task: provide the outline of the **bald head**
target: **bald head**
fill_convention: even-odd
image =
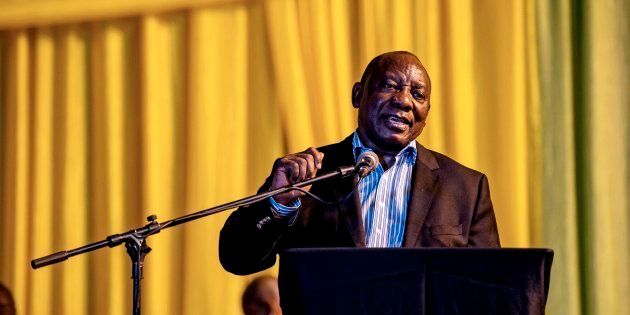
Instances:
[[[407,51],[393,51],[391,52],[387,52],[377,56],[370,61],[363,72],[360,83],[366,90],[369,86],[365,85],[374,74],[380,74],[393,63],[416,63],[423,71],[426,76],[426,80],[428,83],[428,87],[430,90],[430,79],[428,73],[419,59],[415,54]]]
[[[274,276],[264,275],[253,280],[247,287],[242,296],[242,304],[243,310],[246,315],[281,315],[282,311],[280,307],[280,302],[277,279]]]
[[[13,298],[10,291],[1,284],[0,285],[0,315],[12,315],[16,314],[15,305]]]

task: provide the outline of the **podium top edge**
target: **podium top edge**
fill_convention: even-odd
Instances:
[[[511,248],[513,247],[505,248],[439,248],[435,247],[419,248],[364,248],[342,247],[327,247],[319,248],[316,247],[312,248],[292,248],[284,250],[284,252],[304,253],[313,252],[338,251],[405,251],[428,252],[446,252],[450,251],[455,252],[525,252],[554,253],[553,249],[547,248]]]

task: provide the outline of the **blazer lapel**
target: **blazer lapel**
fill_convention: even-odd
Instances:
[[[437,187],[439,177],[434,171],[439,167],[433,153],[418,143],[417,144],[418,153],[412,177],[412,183],[410,193],[410,199],[408,204],[404,238],[403,241],[403,247],[417,247],[421,233],[421,229],[424,223]]]
[[[365,242],[365,233],[361,211],[360,201],[358,192],[355,189],[349,199],[339,205],[340,213],[339,224],[345,224],[340,221],[344,221],[353,240],[356,247],[366,247]],[[353,133],[340,143],[339,149],[334,151],[334,156],[326,156],[325,159],[329,158],[334,161],[334,167],[353,165],[355,164],[354,156],[352,152],[352,145]],[[331,187],[338,201],[340,201],[350,193],[356,185],[358,178],[356,176],[341,179]]]
[[[350,197],[344,202],[340,206],[341,213],[345,220],[346,225],[354,241],[356,247],[362,248],[366,247],[365,238],[365,233],[362,216],[359,195],[355,189]],[[340,201],[355,187],[358,180],[357,176],[353,176],[352,178],[345,178],[340,184],[335,192],[338,201]]]

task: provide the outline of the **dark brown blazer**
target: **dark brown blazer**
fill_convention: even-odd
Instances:
[[[443,155],[429,150],[417,143],[417,158],[414,168],[403,243],[404,247],[412,248],[425,247],[500,247],[498,232],[486,175],[463,166]],[[306,247],[365,247],[365,236],[358,193],[354,193],[344,204],[334,206],[321,204],[307,196],[301,198],[302,204],[298,218],[291,224],[286,220],[273,219],[260,227],[261,220],[267,217],[273,218],[268,200],[237,210],[230,215],[221,231],[219,246],[220,261],[227,271],[237,274],[248,274],[263,270],[275,264],[277,252],[285,248]],[[319,174],[332,171],[341,166],[354,165],[351,136],[338,143],[318,148],[325,156]],[[352,178],[344,178],[314,184],[310,192],[328,201],[340,201],[351,191],[357,182]],[[271,183],[271,175],[259,191],[267,191]]]

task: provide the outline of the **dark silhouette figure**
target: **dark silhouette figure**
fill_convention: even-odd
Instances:
[[[273,276],[263,275],[255,279],[248,285],[243,294],[242,299],[242,306],[245,315],[281,315],[279,292],[277,279]]]
[[[11,293],[4,285],[0,284],[0,315],[15,315],[16,313],[15,304],[12,296]]]

